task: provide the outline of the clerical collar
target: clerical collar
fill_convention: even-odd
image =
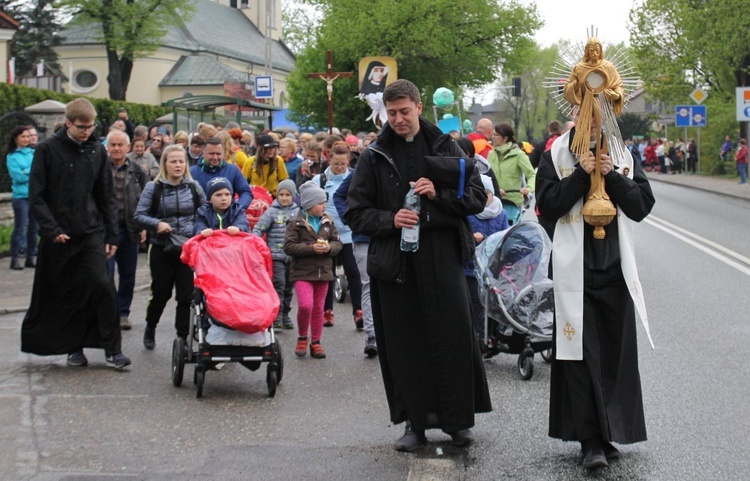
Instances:
[[[414,137],[408,137],[410,138],[405,138],[405,141],[408,142],[412,142],[414,141]]]

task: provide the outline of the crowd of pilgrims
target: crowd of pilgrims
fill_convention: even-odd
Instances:
[[[351,322],[366,333],[364,352],[370,358],[378,355],[372,318],[366,260],[369,237],[353,232],[342,220],[347,208],[346,193],[360,153],[376,140],[378,134],[335,129],[333,133],[268,132],[255,136],[235,123],[200,123],[195,133],[177,132],[172,135],[167,126],[134,126],[123,110],[101,139],[112,159],[115,191],[120,207],[120,250],[109,262],[110,275],[117,280],[121,330],[131,330],[130,313],[139,250],[148,250],[151,280],[143,342],[146,349],[155,349],[157,324],[174,289],[177,304],[174,324],[177,336],[187,337],[193,278],[192,270],[179,260],[179,246],[194,235],[210,236],[215,229],[225,229],[231,234],[242,231],[265,237],[273,258],[273,283],[281,305],[274,329],[298,329],[297,356],[326,357],[321,341],[323,327],[334,326],[334,285],[337,266],[342,266],[351,299]],[[487,133],[453,137],[468,156],[477,158],[488,199],[485,211],[469,218],[477,244],[492,233],[509,228],[508,218],[496,193],[520,203],[533,188],[535,174],[523,145],[515,140],[512,128],[505,123],[494,126],[483,119]],[[37,229],[28,207],[28,199],[19,200],[11,269],[23,269],[24,250],[27,257],[25,267],[34,267]],[[16,157],[27,159],[26,176],[30,170],[36,133],[33,127],[18,128],[9,162],[15,165]],[[471,262],[464,269],[473,299],[472,312],[478,338],[483,339],[483,316]],[[123,164],[113,160],[119,143],[128,151],[124,156],[137,172],[135,188],[124,188],[116,173]],[[251,225],[246,214],[255,188],[268,193],[273,202]],[[297,298],[297,326],[290,317],[293,295]],[[130,209],[123,213],[122,197],[129,198]],[[318,255],[310,256],[310,243]],[[14,187],[14,208],[17,192],[23,189]]]

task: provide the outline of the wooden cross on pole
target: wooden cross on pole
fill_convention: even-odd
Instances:
[[[328,123],[329,135],[332,134],[333,124],[333,101],[332,97],[333,89],[333,82],[338,78],[352,77],[354,72],[335,72],[332,67],[332,53],[329,49],[326,54],[327,60],[327,64],[326,71],[322,73],[311,73],[307,74],[307,78],[318,78],[322,79],[326,82],[328,114]]]

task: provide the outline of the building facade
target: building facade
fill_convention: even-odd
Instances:
[[[273,105],[283,106],[286,95],[286,79],[294,66],[295,58],[281,40],[281,0],[194,0],[195,8],[190,18],[169,30],[156,51],[146,57],[135,60],[126,96],[126,101],[149,104],[158,104],[187,95],[226,95],[226,84],[240,85],[252,92],[255,77],[270,75],[274,83]],[[61,45],[55,48],[59,56],[59,64],[70,80],[63,86],[67,93],[103,98],[109,98],[108,63],[100,24],[83,24],[72,20],[63,31]]]

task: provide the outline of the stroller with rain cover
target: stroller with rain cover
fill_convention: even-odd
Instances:
[[[475,274],[478,280],[480,297],[483,303],[485,320],[485,340],[488,350],[486,357],[492,357],[501,352],[518,354],[518,372],[525,381],[533,376],[534,353],[540,352],[545,361],[549,361],[551,357],[554,304],[553,282],[547,276],[552,244],[543,228],[537,222],[523,221],[504,231],[498,232],[486,238],[477,248],[475,256]]]
[[[223,363],[238,363],[252,371],[259,369],[262,363],[267,363],[266,379],[269,396],[273,397],[283,375],[283,360],[280,343],[271,327],[280,307],[278,298],[272,284],[272,258],[266,243],[259,237],[244,232],[231,236],[225,231],[216,231],[209,237],[195,236],[184,244],[180,259],[195,270],[195,290],[191,308],[188,340],[177,338],[173,342],[172,363],[172,380],[175,387],[181,386],[185,364],[196,364],[193,381],[197,388],[196,397],[202,397],[206,370],[216,370]]]

